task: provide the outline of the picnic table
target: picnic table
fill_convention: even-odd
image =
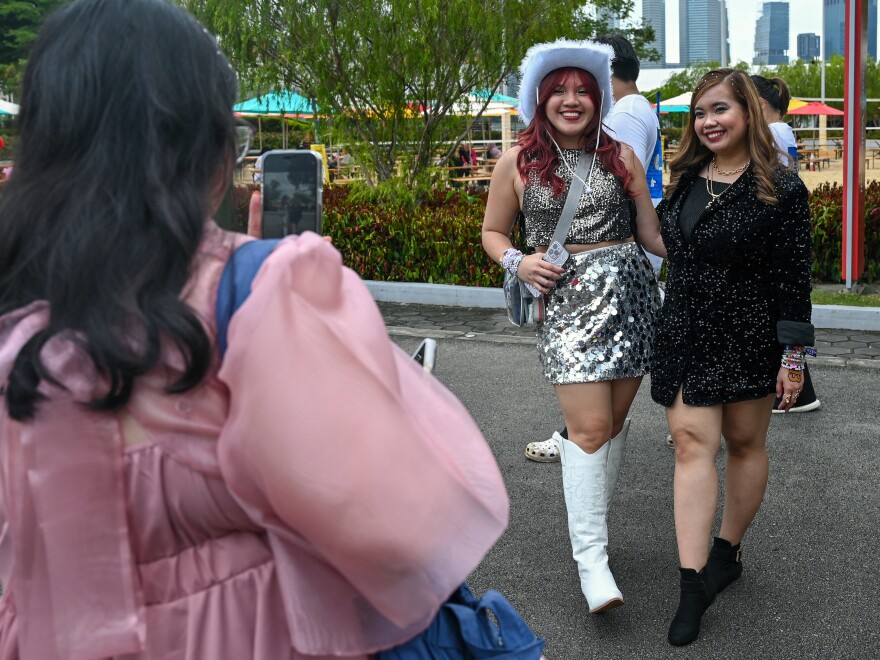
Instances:
[[[497,160],[491,159],[481,164],[471,165],[462,165],[450,166],[445,168],[449,173],[450,181],[458,183],[481,185],[486,184],[491,180],[492,171]]]
[[[830,166],[831,162],[831,158],[826,154],[826,150],[815,148],[808,149],[798,149],[798,159],[804,166],[805,170],[812,168],[821,170],[823,166]]]

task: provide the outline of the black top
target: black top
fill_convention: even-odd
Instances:
[[[686,405],[705,406],[760,398],[774,393],[783,344],[813,345],[810,292],[810,214],[807,189],[795,173],[779,169],[773,174],[778,202],[770,205],[757,198],[755,173],[751,167],[719,198],[708,203],[693,228],[690,241],[685,241],[679,225],[686,199],[702,190],[705,194],[705,181],[697,177],[698,167],[682,175],[675,190],[656,208],[661,220],[661,232],[668,255],[666,297],[657,322],[651,373],[651,393],[654,400],[665,406],[671,406],[680,388]]]
[[[684,236],[686,242],[690,242],[694,228],[711,200],[711,197],[706,187],[706,179],[700,176],[684,201],[679,219],[679,226]],[[712,181],[712,191],[717,195],[725,191],[732,184]]]

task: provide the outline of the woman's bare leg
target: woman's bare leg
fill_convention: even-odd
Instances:
[[[610,437],[615,437],[620,433],[622,429],[634,399],[642,381],[642,377],[631,377],[618,379],[611,381],[612,397],[612,428]]]
[[[718,478],[714,460],[720,447],[722,416],[722,405],[699,407],[684,404],[680,390],[672,406],[667,409],[668,424],[675,443],[674,514],[680,566],[698,571],[705,566],[708,556],[708,547],[717,506],[718,494]]]
[[[613,404],[612,381],[555,385],[555,391],[560,404],[568,431],[568,439],[588,454],[596,453],[612,436],[613,418]]]
[[[760,399],[724,405],[722,429],[727,445],[727,463],[725,485],[724,512],[719,537],[735,545],[739,543],[755,516],[762,502],[768,479],[769,461],[765,446],[770,421],[774,395]]]

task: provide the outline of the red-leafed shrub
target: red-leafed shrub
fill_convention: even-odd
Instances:
[[[842,211],[843,189],[840,185],[825,183],[817,187],[810,195],[810,206],[812,214],[812,227],[813,277],[815,281],[836,283],[841,281],[841,268],[843,221]],[[862,281],[871,282],[880,280],[880,181],[871,181],[866,184],[864,213],[865,217],[864,233],[866,266]]]

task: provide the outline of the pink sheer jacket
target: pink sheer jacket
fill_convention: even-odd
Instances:
[[[360,658],[405,641],[428,626],[442,602],[474,568],[507,526],[508,500],[496,462],[471,417],[455,397],[388,340],[381,316],[359,277],[342,266],[339,253],[317,235],[285,239],[261,267],[250,296],[231,322],[227,355],[198,388],[176,396],[164,391],[182,368],[180,356],[167,346],[162,365],[137,381],[130,403],[119,413],[94,412],[82,406],[106,385],[84,353],[68,338],[57,336],[47,343],[41,356],[57,384],[42,381],[45,397],[33,420],[19,424],[0,409],[0,659],[181,658]],[[184,297],[214,337],[214,308],[220,274],[232,250],[246,238],[223,232],[210,220]],[[4,388],[19,350],[48,323],[50,308],[40,301],[0,318],[0,387]]]

